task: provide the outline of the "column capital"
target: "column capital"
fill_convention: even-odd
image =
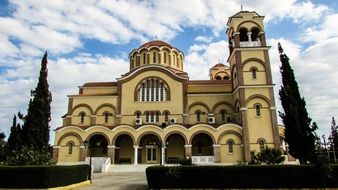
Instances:
[[[222,145],[218,144],[214,144],[211,146],[216,147],[220,147]]]
[[[140,147],[136,145],[135,145],[133,146],[135,150],[136,149]]]
[[[192,147],[192,145],[190,144],[186,145],[183,146],[186,148]]]
[[[62,146],[56,145],[51,146],[54,148],[60,148]]]
[[[80,148],[88,148],[83,145],[80,145]]]
[[[111,145],[107,146],[107,148],[116,148],[116,146],[114,145]]]

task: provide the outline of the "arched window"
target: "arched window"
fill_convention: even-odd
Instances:
[[[229,80],[230,79],[229,76],[225,76],[224,75],[223,80]]]
[[[255,104],[254,107],[256,112],[256,116],[261,116],[261,105],[259,104]]]
[[[147,61],[146,57],[146,53],[143,53],[143,64],[146,64],[146,59]]]
[[[104,122],[107,123],[108,123],[110,113],[109,115],[109,112],[104,112],[103,114],[104,118]]]
[[[263,139],[259,139],[258,142],[261,153],[264,149],[265,147],[265,140]]]
[[[141,112],[140,111],[136,111],[135,114],[134,114],[137,119],[139,119],[141,116]]]
[[[153,52],[153,63],[156,63],[156,59],[157,53],[155,52]]]
[[[251,70],[252,79],[256,79],[257,78],[257,74],[256,71],[257,73],[257,68],[253,67],[249,70]]]
[[[248,38],[248,30],[246,28],[242,28],[239,30],[240,34],[240,40],[241,42],[248,41],[249,41]]]
[[[138,92],[139,94],[139,101],[143,102],[164,101],[168,100],[168,88],[162,80],[157,78],[150,78],[152,79],[147,79],[141,82]]]
[[[145,111],[146,118],[146,122],[150,123],[154,123],[159,122],[159,117],[160,113],[159,112],[147,111],[146,113]]]
[[[138,56],[140,55],[136,56],[136,65],[137,67],[140,66],[140,56]]]
[[[147,64],[150,64],[150,54],[147,54]]]
[[[202,111],[198,110],[195,112],[196,116],[196,121],[199,122],[201,121],[201,112]]]
[[[220,111],[220,112],[222,120],[222,121],[226,121],[226,117],[227,111],[223,109]]]
[[[73,149],[74,143],[75,142],[72,141],[68,142],[66,146],[68,147],[68,153],[70,156],[73,152]]]
[[[180,63],[178,55],[177,58],[177,68],[180,68]]]
[[[164,117],[164,121],[167,122],[169,121],[169,111],[164,111],[163,113]]]
[[[227,142],[228,148],[229,153],[234,153],[233,144],[234,146],[234,141],[231,139],[230,138]]]
[[[162,54],[158,53],[158,62],[160,65],[161,61],[161,55]]]
[[[80,118],[80,123],[83,124],[84,122],[84,121],[86,114],[85,112],[82,112],[79,114]]]
[[[164,52],[164,62],[166,65],[167,61],[167,54],[168,53]]]
[[[176,59],[174,54],[173,56],[173,66],[177,65],[176,64]]]
[[[252,41],[259,41],[260,40],[259,37],[260,30],[256,27],[255,27],[251,29],[252,35],[251,33],[252,37]]]
[[[216,80],[222,80],[222,77],[220,76],[216,76]]]

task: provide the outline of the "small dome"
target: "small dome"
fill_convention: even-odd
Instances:
[[[211,68],[221,67],[225,67],[225,65],[221,63],[219,63],[215,65]]]
[[[157,40],[153,40],[155,41],[151,41],[147,42],[140,47],[144,47],[148,48],[152,46],[157,46],[159,47],[166,46],[170,48],[171,48],[173,47],[169,44],[163,41]]]

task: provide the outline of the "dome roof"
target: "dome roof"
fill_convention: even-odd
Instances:
[[[144,47],[148,48],[152,46],[159,46],[157,47],[166,46],[171,48],[173,47],[169,44],[163,41],[157,40],[153,40],[155,41],[151,41],[147,42],[140,47]]]
[[[215,65],[211,68],[221,67],[225,67],[225,65],[221,63],[219,63]]]

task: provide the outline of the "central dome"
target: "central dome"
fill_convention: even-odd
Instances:
[[[154,40],[145,43],[138,48],[139,49],[135,49],[129,54],[130,64],[130,69],[132,70],[139,67],[146,65],[154,64],[158,64],[163,65],[163,66],[172,68],[179,71],[183,71],[184,57],[183,53],[179,50],[168,43],[160,40]]]
[[[144,47],[148,48],[154,46],[160,47],[165,46],[172,48],[173,47],[169,44],[163,41],[159,40],[153,40],[155,41],[151,41],[144,43],[141,47],[141,48]]]

